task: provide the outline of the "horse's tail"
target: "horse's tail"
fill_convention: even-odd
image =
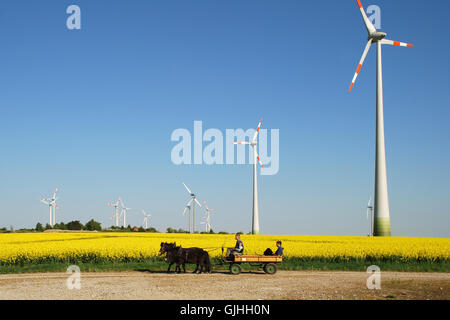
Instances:
[[[210,258],[208,252],[205,251],[205,260],[208,273],[212,272],[211,271],[211,265]]]

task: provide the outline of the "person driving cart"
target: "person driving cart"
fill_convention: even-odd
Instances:
[[[227,251],[226,257],[229,259],[234,260],[234,256],[237,255],[239,255],[243,253],[244,247],[243,241],[240,239],[240,235],[241,234],[237,233],[235,235],[236,244],[234,248],[228,248]]]

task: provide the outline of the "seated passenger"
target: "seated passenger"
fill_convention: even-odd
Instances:
[[[283,254],[283,250],[284,250],[281,246],[282,242],[281,241],[277,241],[276,244],[276,245],[278,248],[275,253],[274,255],[278,256],[282,256]]]

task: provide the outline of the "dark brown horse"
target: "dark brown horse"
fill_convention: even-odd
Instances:
[[[177,248],[176,243],[166,243],[162,242],[160,251],[159,255],[166,253],[166,258],[169,263],[169,271],[172,264],[175,263],[177,264],[177,269],[180,271],[179,265],[181,264],[185,273],[185,264],[188,263],[196,264],[196,267],[193,273],[200,272],[198,273],[206,272],[211,273],[211,265],[208,252],[200,248],[195,247],[189,248],[183,248],[179,245]]]
[[[172,266],[175,262],[176,266],[175,272],[181,272],[180,264],[181,265],[183,265],[184,272],[186,272],[185,270],[185,266],[184,262],[182,258],[178,256],[178,252],[180,248],[180,246],[177,247],[175,242],[173,243],[169,243],[163,242],[162,241],[160,250],[158,255],[161,255],[166,254],[165,261],[170,263],[167,272],[170,272],[171,265]]]

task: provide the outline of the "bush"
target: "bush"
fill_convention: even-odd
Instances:
[[[81,221],[75,220],[77,221],[72,221],[67,224],[67,229],[70,230],[81,230],[85,227],[79,222]]]
[[[96,221],[93,219],[92,219],[86,223],[85,228],[87,230],[92,231],[96,230],[97,231],[101,231],[101,223]]]

